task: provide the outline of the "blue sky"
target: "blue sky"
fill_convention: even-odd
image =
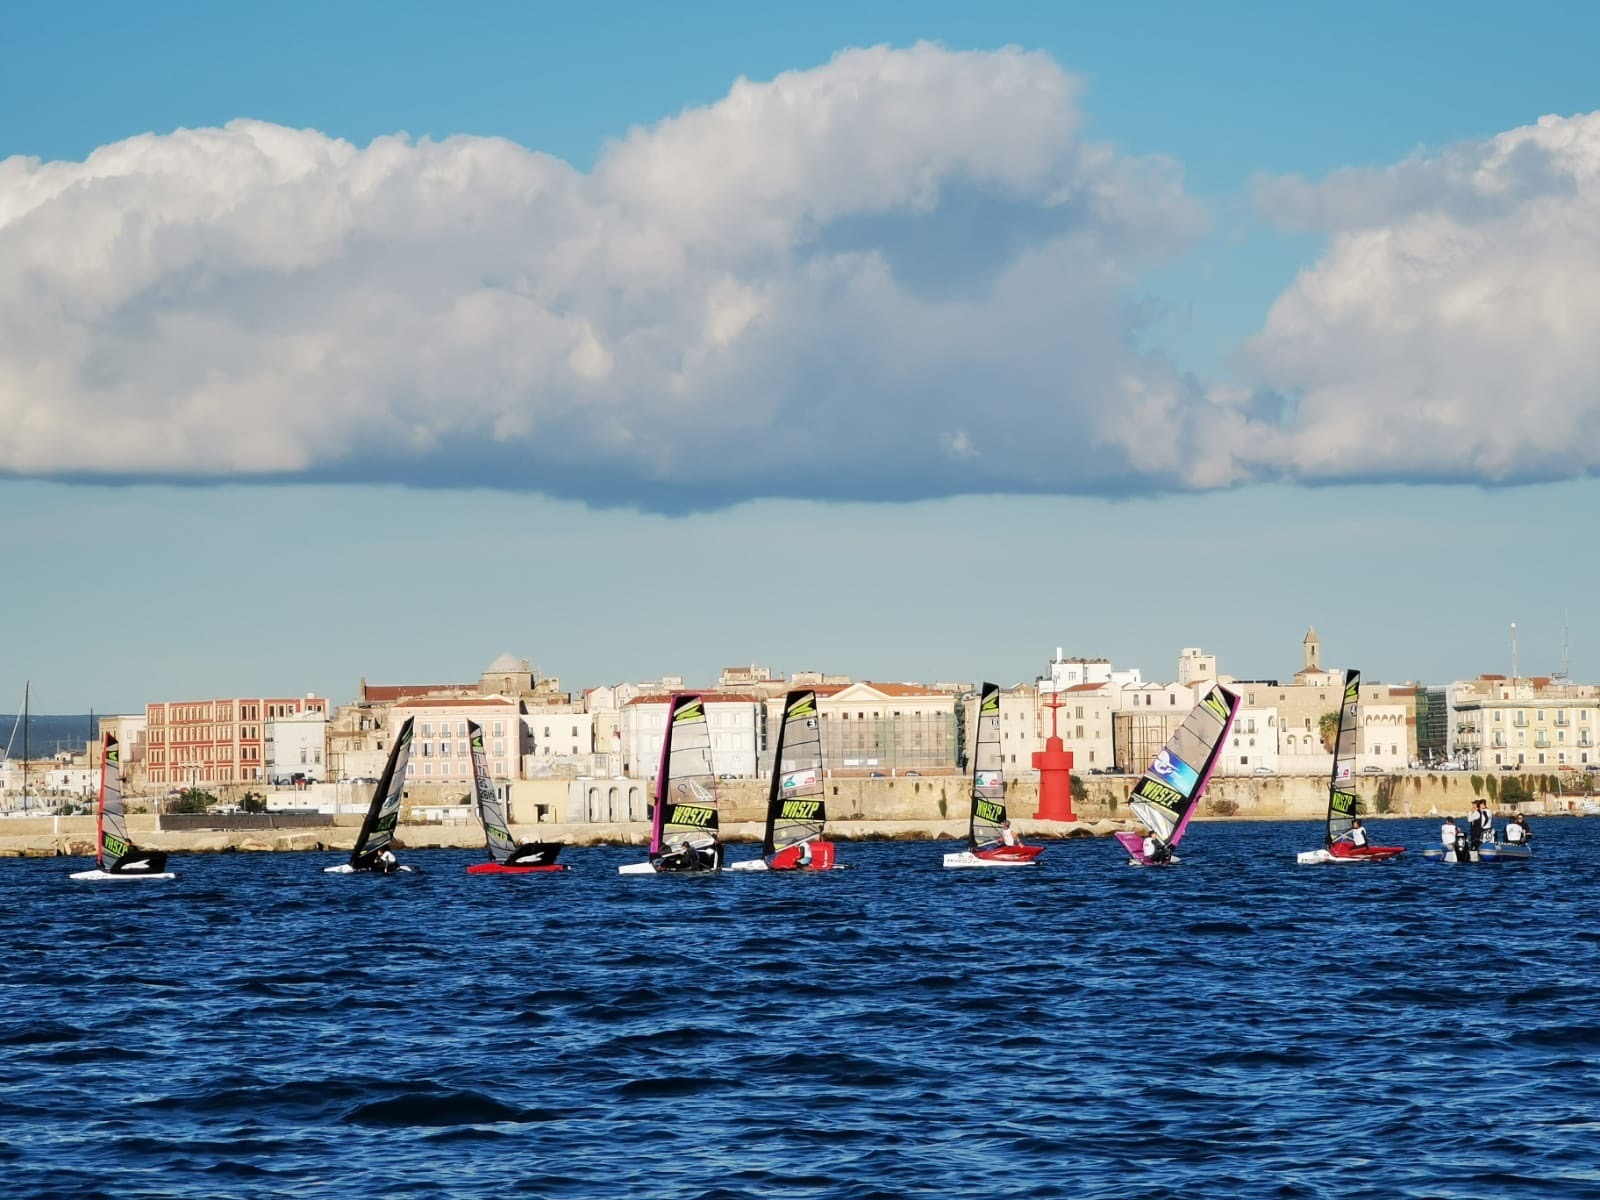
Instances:
[[[1595,507],[1592,258],[1596,13],[1583,6],[1404,5],[618,5],[42,5],[11,8],[0,102],[0,288],[0,498],[15,530],[3,698],[30,677],[44,710],[137,708],[148,700],[311,691],[346,700],[358,682],[469,678],[508,649],[575,687],[673,672],[698,683],[741,661],[891,679],[1030,679],[1058,645],[1167,677],[1180,646],[1202,645],[1238,676],[1288,675],[1307,623],[1317,624],[1329,659],[1394,682],[1509,670],[1512,620],[1524,672],[1559,669],[1566,611],[1575,676],[1600,677],[1580,605],[1598,570],[1584,547]]]

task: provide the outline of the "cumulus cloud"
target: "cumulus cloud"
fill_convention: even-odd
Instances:
[[[1266,180],[1256,190],[1261,211],[1284,226],[1327,234],[1327,252],[1276,301],[1246,357],[1264,392],[1284,399],[1277,421],[1244,416],[1230,440],[1235,471],[1244,476],[1274,473],[1303,480],[1372,479],[1513,483],[1586,474],[1600,466],[1600,284],[1600,118],[1600,113],[1567,118],[1545,117],[1536,124],[1380,169],[1340,171],[1320,181]]]
[[[968,491],[1051,491],[1236,482],[1237,468],[1215,431],[1252,425],[1243,410],[1133,349],[1129,281],[1201,233],[1204,218],[1170,162],[1125,156],[1081,137],[1077,82],[1046,56],[1014,50],[964,54],[924,45],[844,51],[827,64],[764,82],[738,81],[721,101],[636,130],[605,148],[591,172],[499,138],[381,139],[366,146],[255,121],[126,139],[77,162],[0,161],[0,473],[38,477],[370,480],[530,489],[590,501],[674,509],[776,495],[901,499]]]

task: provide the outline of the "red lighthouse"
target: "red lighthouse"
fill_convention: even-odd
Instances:
[[[1048,705],[1052,714],[1051,734],[1046,741],[1045,749],[1032,755],[1032,764],[1040,772],[1039,809],[1034,815],[1035,820],[1077,821],[1072,805],[1071,780],[1073,754],[1065,750],[1057,729],[1057,712],[1061,705],[1059,689],[1053,693]]]

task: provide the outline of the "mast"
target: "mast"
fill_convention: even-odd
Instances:
[[[23,711],[23,752],[21,793],[22,807],[25,813],[29,808],[28,792],[29,740],[29,709],[31,681],[26,681]]]
[[[96,864],[102,871],[105,867],[104,851],[105,847],[104,824],[109,765],[118,754],[114,737],[108,732],[104,737],[102,743],[102,768],[96,808]]]
[[[649,856],[653,858],[659,855],[663,848],[663,832],[668,768],[671,742],[678,697],[678,693],[671,693],[668,698],[667,713],[656,780],[655,797],[652,812],[651,838],[648,849]]]

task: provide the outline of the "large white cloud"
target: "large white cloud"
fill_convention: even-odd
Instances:
[[[501,139],[378,140],[363,149],[318,133],[250,121],[119,141],[78,162],[0,161],[0,472],[32,476],[352,478],[533,488],[595,501],[683,507],[762,495],[900,497],[966,491],[1099,489],[1140,481],[1229,483],[1228,421],[1197,421],[1211,406],[1163,362],[1132,351],[1126,293],[1135,272],[1193,239],[1203,218],[1169,162],[1129,158],[1081,139],[1075,81],[1045,56],[1013,50],[960,54],[927,45],[846,51],[824,66],[759,83],[740,80],[718,104],[688,111],[608,145],[590,173]]]
[[[1264,212],[1287,227],[1327,233],[1327,254],[1278,299],[1247,355],[1264,387],[1286,398],[1283,420],[1242,422],[1230,447],[1239,474],[1276,473],[1312,480],[1375,478],[1515,482],[1585,474],[1600,466],[1600,118],[1600,113],[1567,118],[1545,117],[1535,124],[1378,170],[1344,170],[1316,183],[1280,178],[1259,185],[1257,199]]]

